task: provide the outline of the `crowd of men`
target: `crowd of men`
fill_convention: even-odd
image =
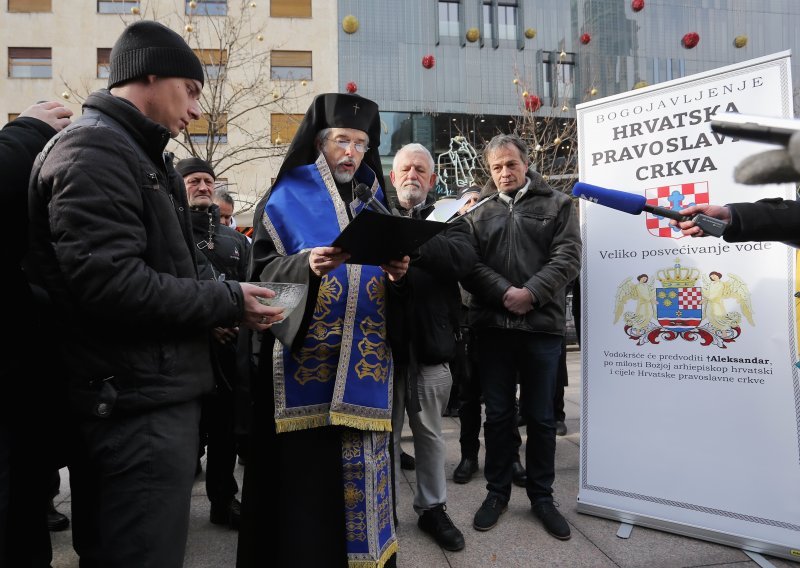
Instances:
[[[201,115],[198,103],[204,80],[202,64],[180,36],[157,22],[141,21],[127,27],[111,51],[109,86],[88,96],[79,119],[59,103],[37,103],[1,131],[0,149],[14,210],[29,211],[13,232],[20,246],[6,247],[16,300],[8,310],[21,329],[3,366],[3,408],[0,414],[0,565],[50,566],[48,525],[52,472],[67,464],[72,494],[73,543],[82,567],[180,567],[184,561],[191,493],[203,445],[208,453],[206,482],[212,522],[240,528],[237,567],[261,566],[265,547],[278,566],[396,566],[396,491],[402,425],[407,414],[416,452],[417,488],[413,502],[419,528],[447,550],[460,551],[468,539],[448,515],[442,418],[454,383],[451,368],[464,327],[472,334],[469,374],[485,405],[486,498],[474,507],[473,529],[486,532],[497,525],[510,500],[512,480],[524,483],[533,518],[555,539],[570,539],[570,527],[553,501],[556,419],[553,403],[565,328],[565,289],[579,273],[581,249],[576,210],[569,197],[554,190],[529,165],[527,146],[515,135],[497,135],[487,144],[483,159],[492,179],[442,231],[414,250],[374,265],[350,263],[351,252],[331,245],[360,212],[378,201],[389,215],[425,220],[434,204],[434,160],[426,147],[412,143],[398,150],[389,176],[398,198],[389,202],[378,149],[381,129],[377,104],[354,94],[317,95],[307,111],[274,182],[255,209],[253,243],[228,226],[234,208],[230,196],[214,195],[215,171],[210,163],[190,157],[173,164],[165,145]],[[793,215],[796,207],[773,203],[704,210],[735,220],[730,238],[745,238],[757,214]],[[261,301],[275,294],[252,281],[305,283],[304,301],[288,316]],[[34,399],[57,420],[52,435],[39,434],[28,403]],[[247,461],[241,503],[233,473],[237,454]],[[477,447],[459,466],[462,483],[477,470]],[[518,411],[527,425],[524,461],[519,457]],[[30,360],[45,380],[30,385]],[[23,358],[35,344],[48,355]]]

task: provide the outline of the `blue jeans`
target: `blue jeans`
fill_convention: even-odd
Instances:
[[[499,495],[506,503],[510,499],[512,479],[512,463],[518,447],[514,440],[516,384],[520,384],[520,413],[527,418],[527,438],[525,462],[528,478],[526,490],[531,503],[551,501],[554,476],[555,440],[555,426],[553,402],[559,358],[563,339],[560,335],[496,329],[486,329],[479,331],[475,347],[476,367],[483,393],[486,410],[486,421],[484,425],[486,457],[484,470],[489,494]]]

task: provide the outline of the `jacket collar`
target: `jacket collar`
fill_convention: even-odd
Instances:
[[[132,103],[126,99],[112,95],[108,89],[101,89],[89,95],[83,105],[84,110],[93,109],[108,115],[119,123],[147,153],[154,163],[163,167],[164,162],[163,153],[170,138],[170,132],[166,127],[153,121],[147,117]]]

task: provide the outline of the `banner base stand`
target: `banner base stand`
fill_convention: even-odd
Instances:
[[[628,539],[632,533],[633,525],[629,523],[622,522],[616,534],[617,537],[623,539]]]
[[[716,543],[740,549],[749,555],[753,553],[757,555],[764,554],[800,563],[800,550],[790,549],[785,546],[775,543],[737,536],[698,526],[693,526],[644,515],[630,511],[609,508],[605,506],[587,503],[586,498],[579,495],[579,500],[576,507],[577,512],[618,521],[624,525],[640,526]],[[767,563],[766,567],[772,566]]]
[[[761,555],[757,553],[746,550],[742,551],[752,560],[762,568],[775,568],[775,566]]]

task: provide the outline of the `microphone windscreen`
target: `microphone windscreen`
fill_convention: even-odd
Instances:
[[[646,203],[646,198],[640,195],[609,189],[581,182],[577,182],[573,188],[573,196],[588,200],[601,205],[632,214],[637,215],[641,213]]]
[[[360,183],[354,188],[353,193],[362,203],[366,203],[372,197],[372,193],[367,185],[363,183]]]

